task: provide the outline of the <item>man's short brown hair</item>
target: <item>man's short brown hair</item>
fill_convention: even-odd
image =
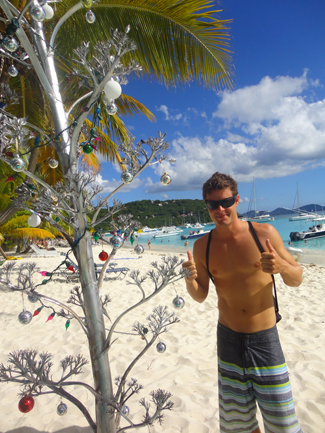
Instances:
[[[222,173],[216,172],[204,183],[203,188],[203,199],[205,200],[207,195],[215,190],[219,190],[227,188],[231,188],[230,189],[234,195],[238,194],[237,182],[231,177],[228,175]]]

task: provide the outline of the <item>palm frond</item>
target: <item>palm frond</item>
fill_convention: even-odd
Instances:
[[[137,50],[124,56],[124,61],[128,62],[131,57],[142,65],[144,74],[148,77],[153,75],[167,86],[194,80],[198,83],[203,83],[213,88],[232,87],[232,77],[233,73],[230,43],[229,26],[232,20],[217,18],[222,11],[213,9],[213,2],[209,0],[164,0],[152,2],[151,0],[103,0],[92,8],[96,14],[96,22],[90,26],[85,26],[84,19],[84,9],[74,13],[74,20],[68,20],[61,29],[57,37],[57,50],[64,58],[68,59],[72,48],[76,48],[81,33],[85,41],[90,41],[93,45],[100,40],[108,39],[108,28],[117,28],[122,30],[130,23],[131,29],[129,35],[137,44]],[[74,0],[66,0],[58,5],[60,15],[74,4]],[[67,45],[66,34],[69,34],[69,42]]]
[[[55,237],[53,234],[46,230],[41,229],[37,228],[17,228],[5,233],[6,238],[7,237],[11,237],[19,239],[27,238],[48,239],[54,239]]]

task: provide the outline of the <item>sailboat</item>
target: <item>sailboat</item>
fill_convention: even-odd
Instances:
[[[265,222],[269,222],[274,221],[274,217],[272,217],[268,214],[264,212],[262,213],[256,210],[256,199],[255,182],[255,178],[253,178],[253,188],[251,196],[251,199],[249,203],[248,214],[251,210],[252,204],[253,201],[254,205],[254,217],[246,218],[242,220],[249,221],[254,221],[262,223]],[[253,198],[252,200],[252,196],[253,194]]]
[[[308,212],[300,210],[299,195],[299,190],[298,181],[297,183],[297,194],[296,192],[297,200],[297,209],[291,209],[298,213],[298,215],[296,215],[289,217],[289,221],[306,220],[310,220],[320,216],[313,213]]]

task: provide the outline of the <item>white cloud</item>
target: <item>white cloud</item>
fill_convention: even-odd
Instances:
[[[168,186],[168,190],[188,190],[201,189],[204,182],[217,170],[233,175],[239,182],[248,182],[255,178],[266,178],[281,177],[325,165],[325,100],[313,102],[309,102],[301,96],[301,92],[309,87],[305,72],[300,78],[278,77],[273,80],[267,76],[257,85],[238,90],[230,94],[224,92],[223,97],[215,114],[225,120],[226,127],[217,135],[224,134],[224,138],[216,139],[210,136],[202,137],[180,137],[172,142],[170,153],[177,161],[175,166],[169,165],[166,169],[172,178],[172,183]],[[159,182],[155,184],[146,182],[146,188],[151,192],[159,192],[163,189]],[[235,130],[229,130],[231,126],[235,126]]]
[[[156,110],[161,112],[165,114],[165,120],[171,121],[175,121],[176,122],[180,120],[183,116],[181,113],[179,113],[175,115],[171,115],[167,106],[165,105],[161,105],[160,107],[156,108]]]
[[[166,199],[168,199],[169,196],[166,194],[162,193],[161,195],[160,193],[160,196]]]
[[[307,71],[305,71],[302,76],[293,78],[288,76],[284,77],[280,76],[273,79],[267,76],[262,79],[258,85],[245,87],[232,92],[225,91],[220,93],[222,99],[217,109],[213,114],[213,117],[218,117],[225,120],[228,125],[232,122],[247,123],[253,124],[271,120],[278,119],[278,111],[286,97],[299,94],[308,86]]]

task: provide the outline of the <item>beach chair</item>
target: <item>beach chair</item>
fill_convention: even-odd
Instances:
[[[30,247],[33,252],[32,251],[31,257],[48,257],[59,256],[60,254],[58,251],[52,250],[47,251],[49,250],[39,248],[37,245],[33,244],[31,244]]]
[[[120,279],[120,280],[124,279],[130,269],[125,267],[115,267],[118,265],[112,262],[106,270],[105,274],[104,281],[110,281]],[[67,283],[76,283],[79,279],[79,269],[78,265],[69,258],[68,261],[72,266],[75,272],[68,269],[63,269],[65,270],[60,271],[60,275],[64,277]],[[100,275],[103,264],[95,264],[96,279],[98,279]]]
[[[122,267],[118,268],[116,263],[111,263],[106,270],[104,278],[104,281],[115,280],[121,280],[125,278],[127,274],[130,269],[126,267]],[[99,278],[102,268],[105,265],[101,264],[95,264],[95,270],[97,279]]]

